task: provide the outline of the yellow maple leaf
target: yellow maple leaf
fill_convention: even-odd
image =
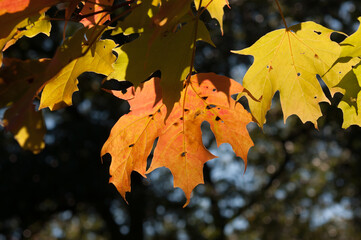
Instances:
[[[7,48],[16,43],[16,41],[24,36],[31,38],[41,33],[43,33],[48,36],[50,36],[51,25],[50,21],[45,18],[45,14],[37,14],[33,16],[25,19],[16,25],[9,35],[5,37],[0,39],[0,51],[5,51]],[[1,63],[3,61],[0,61],[0,65]]]
[[[352,125],[357,125],[361,126],[361,113],[360,115],[361,107],[361,91],[360,93],[361,87],[361,66],[360,59],[357,58],[358,64],[355,64],[353,70],[348,73],[337,86],[338,87],[344,90],[344,95],[338,106],[342,110],[343,114],[343,123],[342,127],[347,128]]]
[[[248,48],[238,51],[234,51],[235,53],[254,56],[254,62],[246,74],[243,81],[244,87],[249,90],[258,101],[248,98],[251,111],[258,123],[262,126],[265,121],[265,116],[270,107],[272,98],[276,91],[279,91],[281,104],[285,120],[292,114],[298,115],[302,122],[311,121],[317,128],[317,119],[322,115],[319,105],[320,102],[330,102],[324,94],[320,85],[317,79],[317,75],[323,76],[327,72],[338,58],[340,54],[340,46],[335,42],[331,41],[330,36],[334,31],[312,22],[305,22],[293,26],[288,29],[280,29],[267,34],[258,40],[255,44]],[[330,82],[329,78],[324,78],[323,80],[329,88],[334,86],[335,82]]]
[[[65,106],[72,104],[72,96],[74,92],[78,90],[78,76],[84,72],[94,72],[106,75],[110,74],[113,70],[112,64],[114,63],[115,57],[112,53],[112,49],[116,46],[113,40],[100,40],[93,44],[88,52],[83,56],[80,54],[68,63],[64,66],[61,64],[59,65],[64,67],[60,69],[48,81],[45,86],[42,93],[39,109],[48,107],[52,110],[56,110]],[[84,35],[79,34],[80,37],[84,38]],[[71,49],[67,49],[67,52],[72,51]],[[76,46],[68,44],[70,46]]]
[[[361,56],[361,27],[359,26],[358,30],[350,36],[346,38],[343,42],[340,43],[342,49],[341,52],[341,57],[357,57]],[[359,17],[358,20],[360,23],[361,25],[361,17]]]

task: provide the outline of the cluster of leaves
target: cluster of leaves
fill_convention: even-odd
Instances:
[[[230,78],[212,73],[195,73],[193,68],[196,42],[203,41],[214,46],[205,25],[199,18],[205,10],[218,21],[222,32],[223,8],[229,3],[225,0],[151,0],[114,2],[110,0],[83,1],[77,0],[27,0],[13,1],[5,0],[0,2],[0,19],[2,23],[0,35],[0,47],[2,52],[24,36],[32,37],[42,32],[49,36],[51,27],[50,17],[45,12],[54,5],[65,11],[65,29],[68,21],[77,21],[84,25],[76,33],[65,40],[51,59],[34,59],[22,60],[0,57],[2,66],[0,70],[0,108],[7,108],[2,121],[4,128],[12,133],[22,147],[38,154],[45,146],[43,138],[46,131],[41,109],[57,110],[72,104],[72,94],[78,90],[78,76],[86,71],[105,75],[104,82],[108,80],[129,81],[134,85],[124,90],[105,90],[115,96],[128,101],[130,105],[130,112],[120,118],[113,128],[102,150],[101,155],[110,154],[113,160],[110,167],[111,181],[123,197],[130,191],[130,176],[133,170],[144,176],[159,167],[169,167],[174,177],[174,186],[183,189],[189,203],[192,190],[203,181],[203,164],[214,157],[202,144],[201,123],[208,121],[218,144],[229,143],[236,154],[247,163],[247,154],[253,143],[246,129],[248,123],[255,121],[262,127],[266,120],[266,113],[270,108],[273,95],[279,91],[285,121],[290,115],[296,114],[303,122],[310,121],[317,127],[317,119],[322,115],[319,102],[329,102],[319,82],[321,78],[332,95],[340,91],[344,96],[338,107],[344,112],[344,128],[354,124],[361,125],[359,110],[361,39],[361,28],[339,44],[330,38],[334,31],[313,22],[305,22],[289,27],[284,20],[285,28],[268,33],[249,48],[234,52],[240,54],[254,56],[254,62],[245,75],[243,82],[245,88]],[[119,46],[112,40],[104,36],[136,35],[134,40]],[[235,95],[247,97],[251,114],[230,96]],[[157,138],[151,166],[147,169],[147,159],[152,150]],[[153,77],[158,70],[162,78]],[[33,104],[40,101],[38,108]]]

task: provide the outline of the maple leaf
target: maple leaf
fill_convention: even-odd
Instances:
[[[44,72],[50,61],[45,59],[35,60],[29,60],[23,61],[16,59],[10,59],[4,58],[4,65],[0,71],[0,93],[1,97],[0,102],[0,108],[9,107],[6,111],[2,124],[5,128],[7,130],[13,133],[20,146],[30,150],[34,153],[38,153],[45,145],[43,139],[45,132],[45,126],[42,117],[41,112],[35,112],[34,109],[33,100],[36,93],[43,83],[40,77]]]
[[[270,107],[272,98],[276,91],[279,91],[281,104],[285,122],[287,117],[293,114],[298,115],[302,122],[311,121],[317,128],[317,120],[322,114],[319,105],[320,102],[330,102],[324,94],[320,85],[317,79],[317,75],[323,76],[338,58],[340,54],[340,47],[337,43],[330,40],[330,36],[334,31],[326,28],[313,22],[304,22],[291,27],[288,29],[280,29],[267,34],[258,40],[255,44],[248,48],[238,51],[234,51],[235,53],[254,56],[254,62],[246,74],[243,81],[244,87],[249,90],[258,101],[248,98],[251,112],[261,126],[265,123],[265,116]],[[336,84],[328,78],[323,79],[329,89]]]
[[[210,13],[211,17],[216,19],[219,23],[222,34],[223,36],[223,21],[224,11],[223,9],[226,4],[230,9],[230,7],[228,1],[229,0],[203,0],[200,7],[206,7],[207,11]],[[200,0],[194,0],[195,6],[198,11]]]
[[[46,20],[45,18],[45,14],[37,14],[33,16],[25,19],[17,25],[7,37],[0,39],[0,50],[4,52],[7,48],[16,43],[16,41],[24,36],[31,38],[39,34],[39,33],[43,33],[48,36],[50,35],[51,25],[50,21]],[[1,65],[1,60],[0,63]]]
[[[348,37],[340,43],[341,48],[341,52],[340,57],[344,59],[351,59],[349,61],[353,69],[345,76],[337,87],[341,88],[341,91],[344,95],[338,106],[342,110],[344,119],[342,127],[347,128],[352,125],[357,125],[361,126],[361,113],[360,115],[361,105],[360,87],[361,85],[361,63],[360,59],[361,55],[361,44],[360,40],[361,34],[361,27],[359,26],[355,33]],[[361,24],[361,17],[357,18]]]
[[[0,27],[0,39],[7,37],[16,26],[25,19],[39,13],[43,13],[50,7],[60,2],[68,2],[71,0],[11,0],[2,0],[0,3],[0,22],[2,23]]]
[[[151,24],[150,20],[158,10],[157,3],[154,3],[151,1],[138,2],[140,1],[137,2],[132,5],[133,9],[129,15],[122,21],[118,21],[117,25],[113,31],[112,31],[111,35],[116,35],[122,33],[125,35],[129,35],[135,33],[142,33],[144,32],[146,28],[151,28],[150,23]]]
[[[254,145],[248,134],[246,126],[251,120],[251,115],[238,103],[233,100],[230,96],[244,90],[240,84],[229,78],[211,73],[193,75],[182,92],[181,97],[170,113],[169,117],[165,120],[167,109],[163,103],[162,93],[160,89],[159,79],[152,79],[140,85],[134,94],[134,87],[129,88],[126,94],[115,91],[111,93],[123,99],[128,99],[131,107],[131,112],[121,117],[112,130],[109,138],[102,149],[102,156],[109,152],[112,157],[112,162],[110,168],[111,176],[111,182],[115,184],[124,198],[126,192],[130,191],[130,174],[134,170],[144,176],[155,169],[163,166],[169,168],[174,177],[174,186],[179,187],[184,191],[187,199],[185,206],[189,203],[191,192],[197,185],[203,183],[203,166],[205,162],[216,157],[203,146],[201,128],[202,122],[208,121],[215,135],[218,146],[223,143],[230,143],[237,155],[243,158],[246,164],[248,149]],[[145,172],[147,158],[157,137],[159,137],[155,150],[153,159],[149,169]]]
[[[112,65],[116,59],[111,50],[116,46],[113,40],[100,40],[90,46],[89,51],[85,52],[88,45],[86,44],[82,47],[83,43],[88,41],[84,34],[86,33],[90,34],[95,32],[91,30],[81,29],[74,37],[66,41],[53,59],[53,64],[57,65],[54,70],[51,65],[46,73],[49,78],[43,90],[40,103],[39,109],[48,107],[52,110],[56,110],[72,103],[72,96],[74,92],[78,90],[77,86],[78,82],[77,77],[84,72],[94,72],[107,75],[113,71]]]
[[[84,18],[80,21],[85,27],[91,26],[100,25],[104,24],[106,21],[110,20],[110,14],[107,12],[99,12],[105,10],[107,6],[108,7],[113,5],[114,0],[97,0],[93,1],[85,1],[85,5],[84,5],[82,10],[79,15],[88,15],[90,14],[91,16]]]

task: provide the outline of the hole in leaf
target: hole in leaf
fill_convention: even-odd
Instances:
[[[321,32],[319,31],[314,30],[315,33],[319,35],[321,35]]]
[[[148,117],[153,117],[153,114],[149,114]]]
[[[185,157],[187,152],[182,152],[181,155],[181,157]]]
[[[188,112],[190,110],[188,109],[184,109],[184,112]]]
[[[297,72],[297,76],[300,76],[302,74],[298,73]]]
[[[173,123],[174,126],[178,126],[179,125],[178,122]]]
[[[217,107],[215,106],[217,105],[209,104],[211,105],[207,105],[206,108],[206,109],[210,110],[209,109]]]
[[[335,32],[334,31],[331,35],[331,40],[338,43],[341,43],[346,37],[345,35]]]
[[[215,88],[211,91],[215,92],[217,90]]]
[[[314,96],[314,99],[318,98],[316,97],[318,96]]]
[[[183,121],[183,117],[180,117],[180,120]]]
[[[217,121],[221,120],[221,118],[217,116],[215,119]]]
[[[134,145],[135,144],[130,144],[129,147],[133,147]]]
[[[201,98],[204,100],[207,100],[208,97],[206,96]]]

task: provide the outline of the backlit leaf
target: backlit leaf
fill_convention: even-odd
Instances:
[[[50,35],[51,25],[50,21],[46,19],[45,14],[37,14],[33,16],[25,19],[17,25],[9,35],[5,38],[0,39],[0,50],[4,52],[7,48],[16,43],[16,41],[24,36],[31,38],[39,34],[39,33],[43,33],[48,36]]]
[[[74,92],[78,90],[78,82],[77,77],[84,72],[94,72],[107,75],[113,71],[112,63],[116,60],[111,50],[115,47],[115,43],[111,40],[100,40],[93,44],[85,55],[79,54],[80,56],[76,57],[64,66],[47,82],[43,90],[39,108],[44,108],[48,107],[52,110],[56,110],[65,106],[72,104],[72,96]],[[71,48],[64,48],[65,53],[69,52],[73,52]],[[79,40],[86,37],[78,35]],[[70,56],[64,56],[63,61]],[[74,45],[69,45],[72,47],[77,47]],[[81,52],[85,51],[85,47]],[[73,49],[79,52],[79,50]]]
[[[338,106],[343,112],[343,123],[342,127],[347,128],[352,125],[357,125],[361,126],[361,86],[361,63],[358,63],[353,70],[348,73],[342,80],[337,87],[344,89],[344,95]]]
[[[130,192],[130,177],[132,171],[136,171],[145,177],[147,158],[151,151],[155,140],[159,135],[159,131],[164,125],[165,108],[161,100],[161,91],[158,78],[147,81],[138,87],[135,92],[134,87],[129,87],[127,93],[124,94],[120,91],[111,91],[114,95],[129,102],[131,108],[131,112],[121,117],[112,129],[109,137],[102,149],[101,154],[102,156],[108,153],[112,156],[112,160],[110,168],[110,182],[114,184],[125,200],[125,192]]]
[[[346,38],[343,42],[340,43],[342,49],[341,53],[341,57],[357,57],[361,56],[361,27],[359,24],[359,27],[357,31],[350,36]],[[361,24],[361,17],[359,17],[358,20]]]
[[[0,23],[1,23],[0,30],[0,39],[7,37],[16,26],[18,24],[23,21],[23,20],[39,13],[43,13],[50,7],[60,2],[68,2],[72,0],[30,0],[32,1],[26,0],[2,0],[0,3]],[[2,9],[6,9],[5,11],[1,10]]]
[[[205,121],[209,122],[217,140],[218,146],[223,143],[230,143],[237,155],[243,158],[246,164],[248,149],[254,145],[248,134],[246,126],[251,120],[251,115],[238,103],[231,98],[232,95],[243,91],[243,86],[231,79],[211,73],[207,74],[197,74],[192,77],[181,93],[181,97],[174,107],[166,120],[165,119],[167,109],[162,100],[162,96],[158,80],[154,78],[139,86],[134,94],[134,87],[128,88],[126,95],[113,90],[113,94],[123,99],[128,99],[131,107],[131,112],[123,116],[114,127],[102,151],[102,155],[109,153],[113,157],[110,171],[112,176],[111,182],[115,184],[123,197],[130,189],[130,175],[133,169],[144,176],[147,158],[151,150],[154,140],[159,137],[152,162],[146,174],[160,167],[168,167],[174,176],[174,186],[179,187],[184,191],[187,199],[186,206],[189,202],[192,190],[199,184],[203,183],[203,164],[214,157],[203,145],[202,140],[201,124]]]
[[[319,104],[321,102],[330,102],[324,94],[320,85],[317,79],[317,75],[323,76],[338,58],[340,53],[340,48],[338,44],[330,40],[330,36],[333,31],[313,22],[305,22],[291,27],[288,30],[284,29],[277,30],[267,34],[261,38],[253,45],[235,53],[254,56],[254,62],[246,74],[243,81],[244,87],[250,91],[256,99],[260,99],[259,103],[249,98],[249,104],[253,115],[261,126],[265,123],[265,116],[270,107],[272,98],[276,91],[279,91],[285,121],[292,114],[298,115],[302,122],[311,121],[317,128],[317,119],[322,115]],[[329,89],[335,85],[334,79],[323,78]]]
[[[243,91],[243,87],[232,79],[211,73],[207,74],[196,74],[191,79],[191,83],[183,90],[181,98],[166,121],[166,125],[158,141],[154,154],[152,163],[148,172],[160,167],[164,166],[170,169],[174,177],[174,187],[180,187],[185,193],[187,199],[186,206],[189,202],[192,190],[199,184],[203,183],[203,164],[207,161],[215,157],[202,145],[202,136],[200,128],[202,121],[208,121],[216,138],[218,146],[223,143],[230,143],[237,156],[241,156],[247,164],[247,155],[249,148],[254,145],[247,132],[246,126],[251,120],[251,115],[239,104],[234,101],[230,96],[236,93]]]
[[[117,25],[113,31],[112,30],[112,35],[116,35],[122,33],[125,35],[129,35],[133,33],[140,33],[144,32],[147,27],[151,27],[151,23],[150,20],[154,15],[154,13],[159,9],[150,1],[144,1],[131,6],[135,7],[134,8],[131,12],[123,21],[119,21]]]

